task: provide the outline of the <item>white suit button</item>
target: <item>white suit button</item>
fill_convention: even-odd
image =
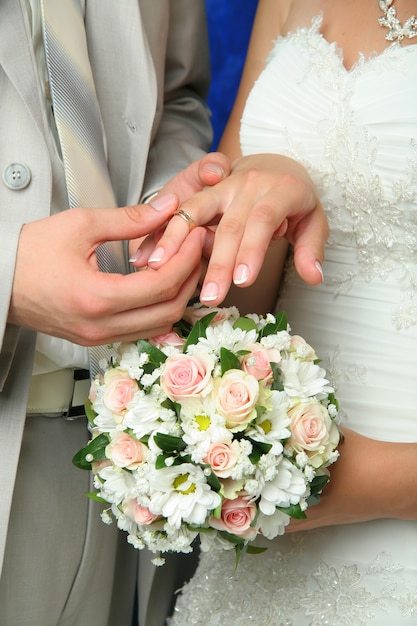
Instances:
[[[31,178],[31,173],[28,167],[20,163],[12,163],[5,168],[3,172],[3,181],[8,188],[15,190],[20,190],[25,188],[29,185]]]

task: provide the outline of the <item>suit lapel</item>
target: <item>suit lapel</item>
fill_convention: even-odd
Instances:
[[[117,200],[119,206],[136,203],[141,193],[156,106],[156,81],[154,68],[147,41],[138,0],[118,0],[116,11],[114,0],[86,0],[85,14],[89,53],[107,138],[109,169]]]
[[[0,40],[0,64],[29,110],[43,137],[44,135],[44,121],[41,102],[41,93],[38,81],[34,56],[31,41],[25,0],[1,0],[0,5],[0,21],[2,25],[9,24],[9,28],[4,28]]]

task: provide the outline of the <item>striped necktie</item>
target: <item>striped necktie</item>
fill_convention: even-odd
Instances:
[[[60,140],[70,207],[114,207],[116,204],[107,166],[102,121],[89,60],[83,15],[81,9],[80,0],[41,0],[43,37],[54,116]],[[125,274],[126,268],[122,242],[107,242],[98,246],[97,253],[98,265],[101,271]],[[100,362],[109,358],[109,350],[107,346],[97,346],[89,350],[92,375],[98,372]]]

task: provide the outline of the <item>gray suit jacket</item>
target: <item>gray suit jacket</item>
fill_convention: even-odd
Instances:
[[[85,19],[90,57],[107,137],[110,173],[119,206],[133,204],[160,188],[170,177],[198,158],[209,148],[211,137],[208,112],[204,100],[208,86],[208,60],[204,0],[85,0]],[[32,370],[35,332],[9,325],[7,321],[19,235],[23,223],[49,216],[51,209],[51,165],[46,142],[48,125],[42,105],[24,0],[1,0],[0,8],[0,173],[11,163],[24,163],[31,171],[31,183],[23,190],[10,189],[0,180],[0,471],[2,486],[0,517],[0,570],[3,556],[10,507],[24,423],[28,389]]]

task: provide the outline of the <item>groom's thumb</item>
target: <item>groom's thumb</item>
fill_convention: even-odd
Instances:
[[[143,204],[118,208],[104,209],[95,209],[97,219],[96,222],[95,237],[97,242],[124,240],[129,240],[144,236],[152,232],[166,222],[178,207],[179,201],[176,194],[168,194],[157,197],[147,204]]]

